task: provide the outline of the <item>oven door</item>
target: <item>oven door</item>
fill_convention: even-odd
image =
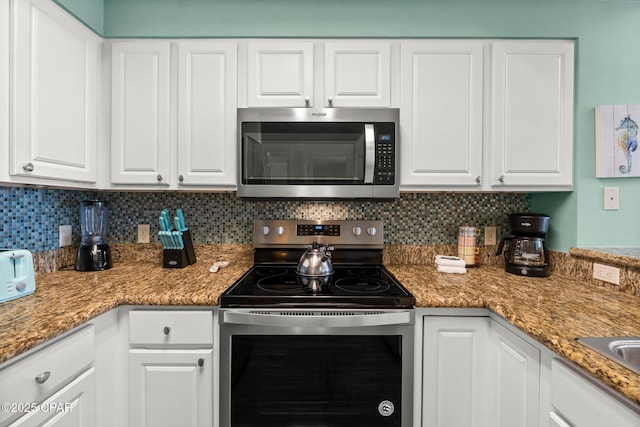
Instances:
[[[220,358],[221,427],[246,427],[259,425],[264,427],[381,426],[408,427],[412,425],[413,354],[413,310],[378,311],[340,310],[222,310],[220,316],[221,351]]]

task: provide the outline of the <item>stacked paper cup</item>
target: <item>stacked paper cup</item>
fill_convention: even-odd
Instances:
[[[465,261],[467,267],[475,266],[479,264],[479,248],[477,245],[477,231],[476,227],[464,226],[459,227],[458,242],[458,257]]]

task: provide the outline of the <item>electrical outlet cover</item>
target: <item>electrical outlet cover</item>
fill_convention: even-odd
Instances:
[[[72,242],[72,226],[70,225],[63,225],[59,226],[59,247],[71,246]]]
[[[138,243],[150,243],[150,228],[149,224],[139,224],[138,227]]]

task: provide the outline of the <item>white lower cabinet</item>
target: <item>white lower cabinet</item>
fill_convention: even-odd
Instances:
[[[181,426],[212,426],[212,349],[190,350],[141,350],[131,349],[129,353],[130,426],[166,427]]]
[[[10,361],[0,367],[0,401],[3,405],[0,414],[0,426],[38,426],[42,425],[53,426],[95,426],[96,387],[93,363],[95,358],[95,339],[93,326],[87,326],[61,339],[44,344],[42,348],[15,361]]]
[[[486,317],[454,317],[424,316],[423,345],[422,427],[487,427],[489,402],[487,391],[489,387],[489,348],[490,319]]]
[[[96,405],[96,387],[95,368],[91,367],[47,400],[37,406],[37,410],[30,412],[10,425],[10,427],[29,427],[33,426],[62,427],[91,427],[95,425]]]
[[[131,310],[129,314],[129,425],[138,427],[213,426],[213,315],[211,311],[149,310]]]
[[[493,369],[489,391],[492,395],[492,403],[490,412],[489,423],[490,427],[537,427],[539,422],[540,366],[540,350],[523,340],[507,329],[496,322],[492,320],[490,342],[490,363]]]
[[[538,427],[540,351],[489,317],[475,316],[471,317],[457,316],[424,316],[423,341],[422,427]]]
[[[589,380],[556,358],[551,364],[551,399],[552,409],[550,413],[550,426],[590,427],[614,426],[619,427],[640,427],[640,414],[638,410],[632,410],[628,405],[617,399]]]

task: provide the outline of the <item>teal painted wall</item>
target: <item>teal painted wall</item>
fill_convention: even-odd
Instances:
[[[550,247],[564,251],[573,246],[640,246],[640,227],[636,221],[640,213],[639,180],[635,178],[617,179],[595,179],[594,107],[603,104],[640,103],[640,0],[322,0],[104,0],[104,36],[109,37],[489,37],[576,38],[575,192],[561,194],[551,193],[530,195],[531,210],[546,212],[552,216],[553,237]],[[618,186],[620,193],[620,209],[616,211],[603,211],[603,193],[604,186]],[[63,0],[68,3],[82,3],[81,0]]]
[[[95,32],[101,35],[104,33],[104,0],[53,0],[71,13],[78,19]]]

